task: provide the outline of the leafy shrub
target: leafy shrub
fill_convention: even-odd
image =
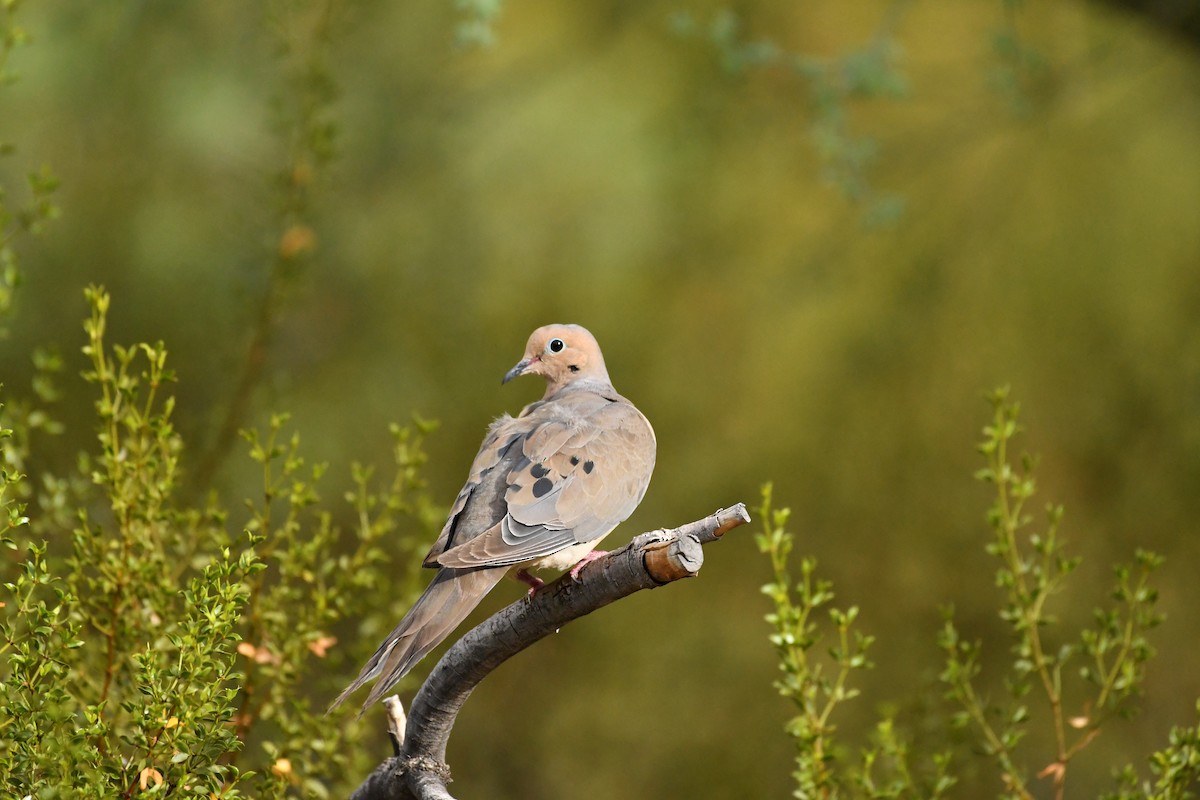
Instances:
[[[996,497],[986,516],[993,535],[986,551],[1000,562],[995,579],[1004,596],[1000,616],[1010,629],[1012,661],[1004,683],[1009,697],[1005,703],[991,703],[978,687],[983,642],[965,640],[954,623],[952,607],[946,610],[944,625],[937,638],[945,659],[941,674],[954,725],[972,733],[971,750],[991,760],[998,773],[1002,797],[1026,800],[1035,796],[1028,766],[1033,763],[1037,778],[1050,781],[1055,798],[1064,798],[1070,766],[1113,718],[1128,715],[1145,679],[1145,663],[1154,655],[1147,634],[1162,622],[1150,578],[1163,560],[1152,552],[1137,550],[1133,564],[1116,565],[1110,606],[1095,609],[1092,626],[1064,633],[1049,608],[1052,597],[1067,590],[1080,558],[1068,555],[1058,534],[1063,506],[1048,505],[1044,528],[1036,529],[1026,507],[1036,493],[1035,460],[1025,455],[1014,465],[1010,445],[1020,431],[1017,406],[1004,388],[989,395],[994,415],[978,448],[987,463],[975,477],[995,486]],[[766,617],[782,675],[775,687],[798,708],[786,731],[796,744],[795,797],[942,797],[958,782],[953,751],[912,752],[911,742],[890,717],[882,720],[857,763],[849,763],[846,747],[835,737],[837,706],[859,695],[852,682],[855,672],[872,667],[866,653],[874,638],[855,629],[859,609],[830,607],[834,596],[831,582],[817,578],[817,564],[810,558],[801,559],[801,579],[793,584],[787,569],[795,535],[786,529],[790,509],[774,509],[768,483],[758,512],[763,528],[756,541],[772,565],[772,580],[763,587],[774,608]],[[1200,778],[1200,730],[1196,726],[1171,730],[1168,745],[1149,759],[1151,779],[1141,779],[1132,764],[1119,771],[1113,798],[1190,798]],[[1033,753],[1023,742],[1032,725],[1045,725],[1052,731],[1053,753]],[[1063,696],[1068,687],[1079,700],[1078,711],[1069,711]],[[835,640],[825,653],[816,647],[827,635]],[[829,606],[827,623],[816,613]]]
[[[306,797],[343,793],[368,771],[378,753],[355,745],[365,732],[342,712],[322,714],[338,683],[367,654],[338,647],[333,626],[358,619],[362,646],[372,643],[414,596],[417,558],[411,551],[435,516],[420,475],[427,422],[392,429],[394,461],[383,481],[372,467],[353,465],[353,488],[344,496],[356,525],[344,531],[316,489],[326,466],[305,464],[298,434],[286,432],[287,416],[274,416],[265,432],[247,431],[250,457],[262,467],[262,486],[240,520],[213,499],[198,509],[180,500],[183,443],[172,423],[171,372],[163,345],[109,346],[104,338],[110,295],[92,287],[84,350],[92,365],[83,378],[96,389],[97,448],[79,455],[77,473],[63,478],[42,474],[35,483],[22,472],[30,457],[28,430],[47,427],[48,412],[26,402],[5,415],[0,483],[0,540],[10,554],[1,565],[4,585],[0,624],[0,781],[7,797],[114,797],[147,793],[210,797],[280,797],[297,788]]]

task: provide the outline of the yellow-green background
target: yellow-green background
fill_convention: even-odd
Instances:
[[[826,181],[808,134],[814,115],[805,81],[782,67],[729,73],[711,44],[673,32],[671,14],[689,10],[702,27],[720,6],[701,2],[517,2],[505,4],[492,48],[455,47],[458,14],[450,3],[351,3],[339,19],[328,65],[337,85],[338,158],[314,186],[317,251],[289,291],[251,423],[288,409],[312,459],[333,462],[324,493],[335,499],[348,481],[349,460],[387,460],[386,424],[415,412],[441,420],[428,473],[439,501],[453,498],[489,419],[540,394],[533,381],[499,386],[537,324],[581,322],[600,338],[615,383],[656,425],[659,467],[643,506],[612,539],[697,518],[736,501],[756,502],[760,483],[774,479],[779,503],[793,506],[799,551],[817,556],[842,605],[859,604],[877,665],[839,723],[854,747],[882,704],[936,698],[938,607],[953,601],[967,635],[985,637],[990,666],[1007,656],[983,517],[990,491],[972,480],[986,389],[1007,382],[1023,403],[1027,449],[1040,453],[1041,497],[1066,503],[1065,534],[1085,562],[1056,612],[1067,622],[1084,623],[1109,589],[1109,566],[1143,545],[1168,556],[1158,581],[1166,614],[1139,717],[1106,730],[1072,769],[1080,797],[1099,793],[1111,768],[1163,746],[1169,726],[1193,722],[1200,685],[1200,197],[1200,49],[1140,16],[1068,0],[1017,5],[1017,31],[1045,63],[1015,94],[996,88],[1004,67],[991,42],[1005,24],[1004,3],[973,0],[910,3],[895,30],[909,96],[848,102],[849,128],[878,144],[871,186],[903,197],[906,211],[892,226],[865,226],[863,211]],[[87,440],[91,397],[79,381],[83,285],[100,281],[112,289],[114,340],[165,339],[180,377],[178,423],[197,452],[232,394],[276,235],[269,172],[283,162],[270,107],[285,85],[263,7],[250,2],[27,3],[22,16],[35,41],[10,61],[21,80],[0,94],[0,136],[20,148],[0,165],[7,186],[45,161],[61,179],[61,216],[43,240],[21,243],[26,282],[0,364],[5,389],[25,385],[33,345],[54,342],[68,356],[68,394],[60,408],[73,437],[44,444],[47,462],[65,463]],[[450,743],[457,790],[463,797],[782,797],[790,794],[790,751],[763,614],[766,567],[745,528],[709,551],[701,579],[634,597],[574,625],[503,666],[470,700]],[[737,3],[745,36],[816,56],[839,56],[869,40],[890,4],[879,2],[758,2]],[[253,470],[235,458],[217,480],[231,498],[253,494]],[[988,769],[960,795],[998,788]],[[503,585],[487,608],[520,596],[517,585]],[[1031,772],[1052,760],[1045,749],[1028,757]]]

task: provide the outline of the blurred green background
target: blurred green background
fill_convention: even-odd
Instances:
[[[335,17],[324,74],[335,86],[336,159],[315,173],[308,215],[316,250],[287,280],[248,425],[288,409],[312,459],[332,462],[324,494],[335,499],[349,483],[348,462],[388,460],[387,423],[417,413],[440,420],[429,471],[436,498],[453,499],[489,420],[540,395],[534,381],[499,386],[533,328],[548,322],[581,322],[599,337],[615,384],[653,420],[660,441],[657,472],[643,506],[609,542],[758,498],[759,484],[774,479],[778,503],[792,506],[799,551],[817,556],[842,605],[859,604],[877,665],[839,723],[848,744],[856,744],[881,707],[936,703],[938,607],[948,602],[997,665],[1008,660],[983,515],[991,490],[973,480],[986,389],[1007,382],[1023,403],[1027,449],[1041,454],[1041,498],[1067,504],[1063,531],[1085,563],[1056,613],[1078,624],[1107,596],[1111,564],[1146,546],[1168,557],[1158,579],[1165,613],[1141,715],[1106,731],[1072,769],[1081,796],[1101,792],[1111,770],[1164,744],[1169,725],[1191,723],[1200,686],[1200,538],[1200,50],[1193,32],[1121,6],[1092,3],[925,2],[519,2],[505,5],[486,48],[455,43],[474,13],[447,3],[368,2],[347,3]],[[0,165],[5,186],[46,162],[61,179],[61,216],[44,239],[20,242],[26,279],[0,364],[5,389],[28,385],[32,347],[52,342],[68,357],[67,395],[59,411],[71,434],[42,443],[46,464],[65,465],[89,442],[91,398],[80,380],[84,284],[103,283],[114,293],[113,341],[166,340],[179,375],[177,419],[195,458],[212,440],[234,392],[281,230],[272,175],[288,158],[276,129],[291,67],[266,7],[256,3],[157,2],[81,3],[58,0],[21,9],[33,42],[10,60],[21,80],[0,94],[0,134],[20,149]],[[468,703],[450,746],[457,793],[470,797],[614,797],[782,797],[790,794],[790,752],[759,589],[769,572],[745,528],[710,550],[701,579],[629,599],[569,628],[499,669]],[[847,92],[841,68],[861,53],[892,56],[866,73],[902,95]],[[254,494],[253,470],[238,450],[215,478],[231,499]],[[832,93],[775,56],[784,50],[835,67]],[[269,6],[305,30],[306,3]],[[484,610],[519,597],[517,584],[501,586]],[[997,789],[987,769],[960,796]],[[838,161],[869,140],[874,160]]]

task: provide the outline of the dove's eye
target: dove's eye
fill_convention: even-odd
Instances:
[[[565,344],[561,338],[552,338],[547,345],[547,351],[554,353],[559,353],[565,348]]]

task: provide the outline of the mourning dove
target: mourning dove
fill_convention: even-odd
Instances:
[[[440,534],[423,563],[438,570],[430,585],[333,705],[337,705],[368,680],[378,678],[362,709],[377,701],[425,655],[454,630],[506,573],[529,583],[532,593],[543,584],[527,570],[572,568],[572,576],[585,563],[602,554],[592,548],[632,513],[646,492],[655,461],[656,439],[650,423],[636,407],[613,389],[598,343],[586,329],[577,325],[547,325],[532,332],[522,359],[503,377],[503,384],[524,373],[544,376],[547,384],[544,398],[525,407],[516,418],[504,414],[492,424]]]

